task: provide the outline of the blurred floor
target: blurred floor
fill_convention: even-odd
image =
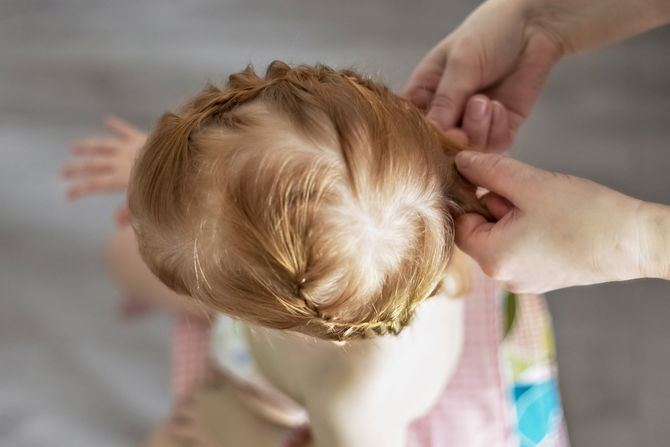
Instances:
[[[141,323],[119,323],[115,311],[117,293],[104,273],[101,249],[118,197],[66,204],[57,171],[67,158],[67,144],[73,137],[100,132],[100,120],[110,111],[148,128],[157,115],[199,89],[206,80],[218,81],[250,61],[261,67],[274,58],[297,62],[320,61],[339,66],[354,66],[377,75],[399,89],[417,60],[476,5],[475,1],[340,0],[336,2],[299,0],[195,0],[187,2],[72,0],[4,0],[0,2],[0,364],[0,443],[4,446],[127,446],[139,442],[148,426],[167,410],[167,318],[158,316]],[[670,84],[670,30],[660,30],[604,51],[569,60],[559,67],[517,144],[516,155],[543,167],[584,176],[645,199],[670,203]],[[550,296],[558,338],[563,395],[573,444],[578,447],[661,446],[670,438],[670,323],[670,285],[658,282],[641,281],[557,292]]]

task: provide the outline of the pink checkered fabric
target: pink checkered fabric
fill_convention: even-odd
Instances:
[[[546,356],[546,351],[545,344],[547,325],[552,324],[545,317],[548,313],[546,301],[541,297],[533,295],[520,295],[513,329],[506,340],[523,349],[526,353],[534,358],[541,358]]]
[[[176,402],[206,381],[214,370],[210,349],[211,343],[211,334],[212,318],[207,316],[199,316],[187,313],[175,315],[173,321],[171,345],[171,367],[170,376],[172,400]],[[123,318],[129,319],[141,316],[156,309],[153,306],[142,300],[129,296],[124,296],[120,304],[120,312]]]
[[[502,340],[500,291],[495,284],[478,271],[474,271],[471,294],[465,300],[465,336],[462,356],[456,371],[436,405],[428,414],[411,425],[406,447],[515,447],[519,445],[514,426],[514,413],[510,405],[504,380],[500,346]],[[176,318],[173,336],[173,374],[172,385],[175,398],[180,398],[205,381],[212,370],[209,354],[210,344],[211,320],[203,317],[181,316]],[[309,426],[295,427],[286,440],[284,447],[301,447],[309,437]],[[561,430],[552,446],[558,447],[567,445],[567,436]],[[520,320],[533,320],[542,307],[519,315]],[[528,343],[533,343],[537,333],[525,332],[519,335]],[[536,300],[539,306],[543,306],[542,300]]]
[[[462,356],[455,373],[435,407],[428,414],[411,425],[407,443],[407,447],[443,447],[447,446],[462,447],[503,447],[519,445],[512,421],[512,409],[508,401],[500,354],[500,345],[502,337],[501,316],[499,297],[500,291],[493,282],[486,278],[478,271],[473,271],[472,289],[469,296],[465,299],[465,336]]]
[[[214,369],[210,355],[212,318],[204,316],[196,316],[189,314],[175,315],[172,334],[172,354],[171,387],[173,400],[176,402],[198,387],[204,384]]]

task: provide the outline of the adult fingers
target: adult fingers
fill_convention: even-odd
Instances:
[[[488,139],[487,151],[497,153],[503,152],[511,146],[513,139],[512,132],[507,111],[503,104],[497,101],[492,101],[491,105],[492,111],[492,116],[490,132]]]
[[[447,137],[456,143],[465,146],[469,145],[469,139],[466,133],[462,129],[458,128],[452,128],[443,133]]]
[[[428,118],[437,124],[443,131],[456,126],[460,120],[464,108],[468,98],[473,95],[478,88],[476,70],[472,67],[472,63],[468,57],[464,57],[457,55],[450,55],[447,59],[446,67],[438,85],[430,107]]]
[[[486,147],[492,123],[492,114],[491,101],[486,97],[482,95],[476,95],[468,100],[463,119],[463,129],[468,137],[471,146],[483,149]]]
[[[482,204],[486,207],[496,220],[500,220],[511,211],[515,207],[507,199],[494,193],[489,192],[484,195],[479,199]]]
[[[518,63],[514,70],[492,89],[486,93],[504,104],[508,112],[509,126],[513,135],[524,122],[542,89],[550,72],[562,55],[561,49],[557,46],[555,41],[541,33],[537,33],[529,39]]]
[[[424,113],[428,111],[434,95],[434,90],[417,86],[413,88],[405,94],[403,96],[411,102],[422,111],[425,112]]]
[[[455,222],[455,239],[458,247],[479,262],[486,251],[487,243],[489,241],[491,232],[495,224],[487,221],[483,216],[475,213],[467,213],[458,217]]]
[[[492,154],[470,151],[463,151],[456,154],[456,165],[460,173],[472,183],[504,197],[519,208],[541,184],[541,171],[531,166],[516,160],[496,154]]]
[[[432,102],[434,95],[443,73],[446,60],[446,50],[442,44],[438,44],[421,60],[410,76],[407,85],[403,91],[402,96],[424,111],[428,111]]]

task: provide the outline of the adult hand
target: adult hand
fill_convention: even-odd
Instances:
[[[502,151],[509,147],[517,131],[528,115],[551,69],[564,53],[559,40],[548,31],[532,22],[527,10],[527,2],[520,0],[489,0],[481,5],[455,30],[430,51],[418,65],[411,76],[404,95],[416,105],[428,112],[428,116],[443,130],[447,131],[459,126],[468,137],[471,144],[492,151]],[[484,94],[472,97],[476,93]]]
[[[670,252],[670,209],[637,200],[590,181],[575,177],[547,172],[499,155],[466,151],[458,154],[456,161],[459,172],[473,183],[490,191],[480,199],[498,221],[490,222],[478,214],[465,214],[456,220],[456,240],[459,247],[478,262],[486,274],[504,283],[510,291],[522,293],[539,293],[570,286],[646,277],[668,277]]]

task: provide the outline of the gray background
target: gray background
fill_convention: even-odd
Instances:
[[[68,158],[68,142],[75,137],[100,133],[103,115],[112,111],[147,129],[159,113],[175,105],[209,80],[217,81],[251,61],[261,67],[275,57],[295,62],[322,62],[365,69],[399,89],[418,59],[475,7],[476,1],[284,0],[192,0],[185,2],[74,0],[0,0],[0,443],[4,446],[126,446],[135,444],[168,409],[168,318],[159,315],[140,322],[120,322],[116,315],[118,293],[105,275],[101,254],[104,238],[112,229],[112,212],[120,197],[98,198],[71,204],[63,199],[64,184],[57,176],[58,169]],[[557,67],[533,116],[517,142],[516,156],[543,167],[584,176],[644,199],[670,203],[668,172],[670,167],[670,30],[662,29],[600,52],[570,59]],[[557,333],[563,396],[574,446],[663,446],[670,440],[670,324],[670,285],[653,280],[560,291],[550,295]]]

